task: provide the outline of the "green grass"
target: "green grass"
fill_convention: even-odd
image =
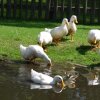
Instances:
[[[10,59],[13,60],[20,60],[21,58],[19,50],[19,45],[22,44],[26,46],[30,45],[31,44],[37,44],[37,35],[38,35],[40,31],[44,30],[45,27],[50,28],[52,28],[56,26],[60,25],[60,23],[48,22],[43,22],[37,21],[39,22],[18,21],[7,21],[5,20],[0,22],[0,57],[4,57],[5,56]],[[69,62],[81,64],[86,65],[95,65],[100,64],[100,55],[96,52],[90,50],[90,46],[87,41],[87,34],[90,29],[94,29],[95,28],[99,29],[100,27],[100,26],[91,26],[81,25],[77,25],[78,30],[74,36],[74,42],[70,42],[70,36],[66,37],[60,42],[58,46],[53,46],[55,45],[48,46],[48,51],[47,53],[52,60],[53,63],[58,63]]]

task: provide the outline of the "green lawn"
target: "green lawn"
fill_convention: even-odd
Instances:
[[[18,21],[8,21],[4,20],[6,21],[0,21],[0,56],[1,58],[5,56],[10,59],[12,60],[12,59],[16,60],[20,60],[21,58],[19,50],[19,45],[22,44],[26,46],[30,45],[31,44],[37,44],[37,35],[38,35],[40,31],[44,30],[45,27],[50,28],[52,28],[56,26],[60,25],[60,23],[48,22],[38,22]],[[100,27],[100,26],[91,26],[81,25],[77,25],[78,30],[74,36],[74,42],[70,42],[70,36],[66,37],[60,42],[58,46],[53,45],[49,46],[48,47],[48,51],[47,53],[51,59],[53,63],[58,62],[60,63],[68,61],[74,63],[76,63],[86,65],[95,65],[100,63],[100,55],[96,52],[90,50],[90,46],[87,41],[87,34],[90,29],[94,29],[95,28],[99,29]]]

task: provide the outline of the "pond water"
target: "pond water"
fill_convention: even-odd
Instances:
[[[41,65],[39,64],[32,64],[26,63],[22,61],[15,61],[11,62],[11,61],[6,62],[4,61],[0,61],[0,100],[100,100],[100,84],[99,86],[100,80],[100,71],[98,67],[94,69],[93,70],[82,67],[77,66],[73,69],[74,66],[70,64],[64,63],[66,64],[57,64],[53,65],[52,69],[50,70],[49,71],[46,67],[42,67],[45,65],[41,63]],[[30,70],[33,69],[39,72],[41,72],[47,74],[51,76],[58,74],[62,75],[63,77],[70,74],[74,70],[78,73],[78,77],[75,80],[75,87],[71,87],[69,84],[63,90],[59,88],[50,86],[35,84],[30,81],[29,82],[30,76]],[[67,66],[69,67],[66,67]]]

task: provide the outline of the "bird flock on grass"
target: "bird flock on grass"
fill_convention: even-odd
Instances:
[[[34,60],[34,62],[36,58],[40,58],[44,60],[47,64],[47,66],[51,67],[50,66],[52,65],[51,60],[45,51],[46,51],[45,48],[46,45],[54,43],[57,45],[58,45],[58,44],[62,39],[64,36],[70,35],[71,37],[71,41],[73,41],[73,36],[75,32],[76,34],[77,26],[76,28],[76,23],[78,23],[77,18],[77,16],[73,15],[72,15],[69,22],[68,23],[68,19],[67,18],[63,18],[61,25],[53,28],[52,29],[48,28],[45,28],[43,32],[42,30],[38,35],[37,38],[37,43],[39,44],[31,45],[30,45],[26,47],[21,44],[20,45],[20,49],[21,55],[25,60],[32,61]]]
[[[45,46],[49,44],[55,43],[55,45],[59,45],[58,44],[62,39],[65,36],[70,36],[70,41],[72,42],[74,41],[73,37],[77,30],[76,23],[78,23],[77,18],[77,16],[76,15],[72,15],[69,21],[68,20],[67,18],[63,18],[61,25],[53,28],[52,29],[50,28],[45,28],[44,31],[42,31],[38,34],[37,39],[37,44],[34,45],[30,45],[26,47],[21,44],[20,45],[20,49],[21,55],[24,59],[30,61],[34,61],[34,63],[36,58],[40,58],[44,60],[48,67],[51,68],[52,64],[51,60],[47,54],[46,51]],[[32,81],[36,82],[34,83],[45,84],[56,84],[61,87],[62,87],[66,86],[64,85],[63,78],[59,75],[57,75],[53,78],[49,76],[35,71],[36,70],[31,69],[31,77]],[[99,48],[100,46],[100,30],[97,29],[93,29],[89,31],[87,40],[88,40],[89,43],[96,48]]]

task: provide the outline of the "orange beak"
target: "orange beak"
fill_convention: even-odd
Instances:
[[[64,88],[66,86],[63,80],[62,79],[59,83],[58,81],[56,85],[61,88]]]
[[[64,88],[65,86],[65,84],[63,80],[61,82],[61,87]]]

